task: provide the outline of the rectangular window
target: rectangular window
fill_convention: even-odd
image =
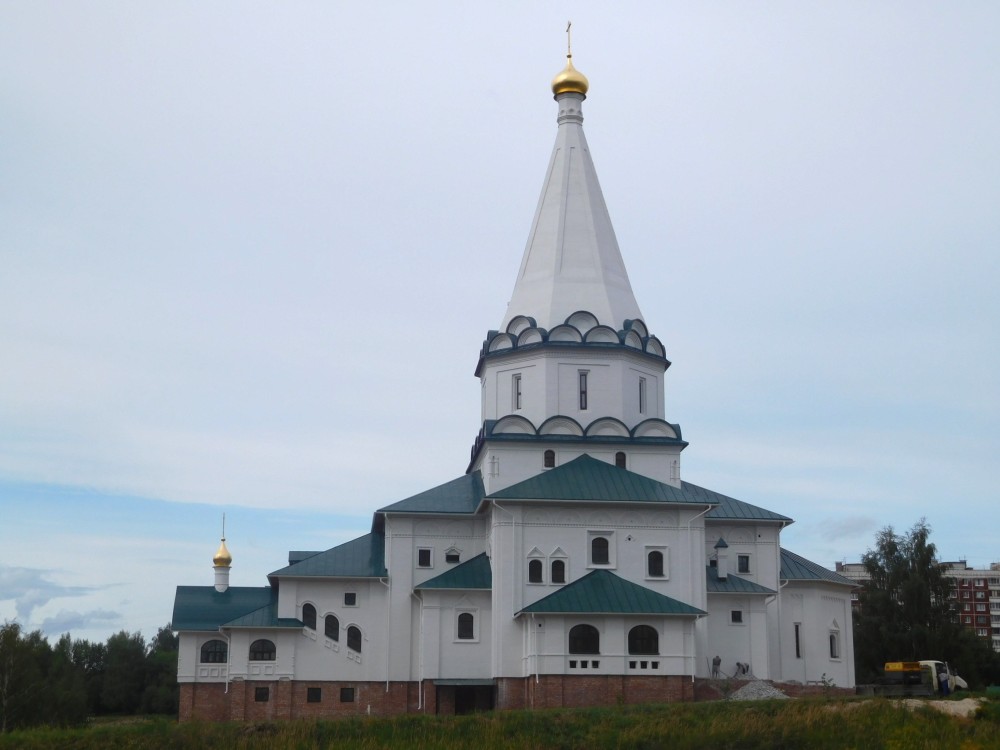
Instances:
[[[739,554],[738,557],[738,573],[750,573],[750,555],[746,554]]]
[[[519,411],[522,407],[521,374],[516,374],[512,376],[512,406],[514,411]]]
[[[460,552],[452,550],[446,552],[445,561],[452,564],[460,562]]]
[[[340,690],[340,702],[355,702],[355,688],[351,687],[342,687]]]
[[[429,548],[418,548],[418,567],[427,568],[432,567],[432,550]]]
[[[351,607],[357,606],[357,594],[353,592],[349,592],[344,594],[344,605]]]
[[[580,410],[588,410],[588,371],[579,371],[579,406]]]
[[[644,414],[646,410],[646,379],[641,377],[639,379],[639,390],[638,394],[639,400],[639,413]]]
[[[742,610],[731,610],[731,624],[743,624],[743,614]]]
[[[801,623],[794,623],[794,634],[795,656],[797,658],[802,658],[801,647]]]
[[[269,687],[256,687],[254,693],[254,698],[255,702],[269,702]]]
[[[322,689],[318,687],[307,687],[307,703],[317,703],[321,702]]]
[[[984,604],[977,604],[976,607],[976,611],[978,612],[982,612],[986,611],[986,605]]]

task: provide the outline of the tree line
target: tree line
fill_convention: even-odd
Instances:
[[[140,633],[118,632],[103,643],[71,638],[67,632],[51,645],[41,631],[25,632],[18,622],[6,622],[0,628],[0,733],[42,725],[69,726],[83,724],[88,717],[112,714],[177,714],[178,696],[176,676],[178,640],[168,622],[147,644]]]
[[[931,659],[948,662],[973,688],[1000,683],[1000,655],[993,650],[989,639],[982,638],[959,623],[961,601],[955,595],[955,579],[948,576],[946,568],[937,559],[935,545],[929,541],[931,529],[924,518],[906,532],[898,533],[889,525],[877,533],[874,546],[863,555],[862,562],[869,577],[859,591],[859,606],[853,615],[856,680],[859,684],[872,682],[881,675],[885,662]]]

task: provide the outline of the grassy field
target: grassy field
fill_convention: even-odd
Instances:
[[[254,724],[179,724],[166,718],[102,724],[71,730],[46,729],[0,735],[0,750],[47,748],[227,748],[281,750],[318,748],[462,750],[521,749],[594,750],[601,748],[640,750],[706,748],[762,749],[822,748],[937,749],[970,750],[1000,748],[1000,700],[987,703],[971,718],[955,718],[926,706],[913,710],[883,699],[862,701],[809,699],[748,702],[723,702],[595,709],[489,713],[462,717],[407,716],[385,719],[375,718]]]

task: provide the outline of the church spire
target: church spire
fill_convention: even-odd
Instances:
[[[566,67],[553,79],[552,88],[558,108],[556,141],[512,296],[500,330],[505,330],[512,319],[520,315],[532,318],[540,328],[550,329],[565,322],[574,312],[583,310],[593,313],[601,324],[620,331],[625,320],[642,317],[632,291],[582,127],[582,103],[589,89],[588,79],[573,66],[572,51],[568,48]]]

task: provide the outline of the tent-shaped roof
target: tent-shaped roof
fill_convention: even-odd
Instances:
[[[489,495],[491,499],[522,499],[566,501],[625,502],[645,502],[706,505],[718,502],[708,497],[697,497],[683,490],[616,466],[584,454],[569,462]]]
[[[492,573],[489,559],[486,554],[482,553],[431,579],[414,587],[419,589],[492,589]]]
[[[581,578],[521,610],[525,613],[645,614],[694,616],[707,614],[704,611],[621,578],[610,571],[599,569],[591,572]]]
[[[780,552],[780,578],[787,581],[802,580],[820,580],[840,585],[856,587],[857,583],[781,547]]]
[[[225,592],[218,592],[214,586],[177,586],[171,623],[174,631],[215,631],[221,626],[235,619],[255,611],[276,601],[276,592],[270,587],[229,587]]]
[[[370,533],[363,536],[322,552],[310,556],[271,573],[268,577],[385,577],[387,573],[384,562],[384,537],[378,533]]]
[[[475,513],[485,493],[481,474],[477,471],[467,474],[431,489],[379,509],[378,513],[392,512],[415,513],[457,513],[468,514]]]
[[[777,593],[771,589],[735,575],[727,575],[726,579],[719,578],[717,568],[713,566],[706,566],[707,588],[708,593],[756,594],[771,595]]]

